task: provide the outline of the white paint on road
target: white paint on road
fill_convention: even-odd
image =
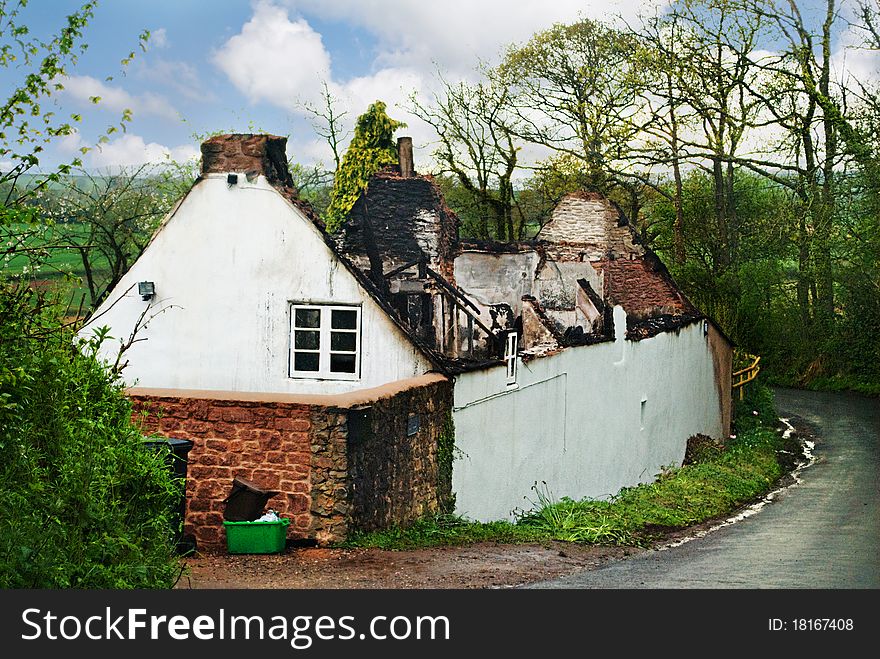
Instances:
[[[778,488],[770,492],[759,501],[753,504],[739,513],[708,529],[697,532],[692,535],[660,547],[656,551],[662,551],[683,545],[693,540],[704,537],[720,529],[734,524],[755,514],[775,499],[777,495],[801,483],[800,473],[815,462],[815,456],[813,452],[816,443],[805,439],[802,443],[802,454],[804,459],[790,474],[793,480],[790,484]],[[783,434],[783,438],[788,439],[795,430],[787,418],[779,418],[787,427]]]

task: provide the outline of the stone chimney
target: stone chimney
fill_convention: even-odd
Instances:
[[[286,148],[287,138],[264,134],[228,134],[211,137],[201,144],[202,161],[201,174],[220,173],[245,173],[249,180],[261,174],[265,176],[270,183],[293,187],[293,182],[287,167]]]
[[[409,178],[414,176],[413,148],[411,137],[400,137],[398,140],[398,154],[400,174],[404,178]]]

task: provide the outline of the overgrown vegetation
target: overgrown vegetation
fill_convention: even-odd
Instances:
[[[38,202],[38,196],[56,187],[81,163],[78,158],[48,174],[35,173],[44,145],[56,138],[71,134],[78,116],[61,119],[48,99],[63,88],[63,81],[85,47],[81,36],[94,11],[91,1],[70,16],[57,37],[47,42],[32,36],[18,17],[27,2],[0,2],[0,67],[14,66],[25,77],[0,106],[0,159],[8,163],[0,175],[0,348],[0,556],[0,588],[159,588],[172,586],[180,568],[175,552],[174,506],[181,492],[161,454],[144,448],[139,430],[131,424],[131,409],[117,374],[95,358],[100,338],[83,342],[75,336],[76,320],[67,319],[57,292],[39,284],[37,276],[47,265],[50,254],[48,236],[58,240],[62,235]],[[137,207],[121,207],[117,199],[102,220],[121,212],[141,218]],[[76,243],[81,237],[78,228],[68,235]],[[123,112],[123,124],[131,116]]]
[[[420,520],[409,527],[353,535],[343,546],[367,546],[388,549],[406,549],[487,541],[511,543],[538,542],[553,540],[591,544],[646,546],[665,531],[686,527],[727,514],[767,492],[783,473],[780,457],[784,441],[775,429],[776,417],[769,388],[751,384],[747,397],[738,406],[735,436],[724,445],[723,450],[705,451],[695,463],[664,470],[654,482],[624,489],[609,500],[587,499],[576,501],[566,498],[555,500],[548,484],[536,484],[531,508],[517,513],[515,522],[478,523],[447,515]]]
[[[389,117],[386,112],[386,105],[381,101],[376,101],[357,120],[353,138],[343,157],[335,178],[325,218],[326,230],[332,234],[341,227],[361,193],[365,190],[371,176],[385,166],[397,163],[398,159],[396,145],[393,138],[394,131],[406,125]]]
[[[842,66],[848,50],[880,52],[878,0],[796,2],[792,0],[674,0],[626,25],[587,19],[546,29],[507,49],[498,67],[480,69],[477,83],[442,82],[441,90],[430,104],[414,99],[414,110],[436,128],[440,138],[436,155],[449,205],[462,216],[462,232],[473,237],[506,240],[532,237],[563,194],[581,189],[602,192],[622,208],[646,244],[659,254],[687,295],[740,345],[763,358],[764,374],[783,384],[880,392],[880,154],[880,90],[875,77],[858,79]],[[538,148],[551,155],[524,170],[521,154]]]
[[[131,422],[131,408],[120,383],[109,376],[106,368],[95,358],[97,340],[77,345],[69,328],[62,329],[57,307],[42,299],[12,296],[7,288],[0,297],[0,393],[0,524],[0,588],[169,588],[179,575],[172,521],[173,505],[181,494],[181,484],[174,481],[161,453],[144,448],[139,430]]]

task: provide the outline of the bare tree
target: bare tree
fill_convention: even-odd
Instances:
[[[179,186],[162,171],[150,165],[142,165],[133,169],[96,174],[85,171],[59,179],[59,187],[44,190],[39,200],[46,216],[53,224],[53,249],[65,248],[77,252],[81,260],[84,282],[88,290],[90,307],[94,308],[119,281],[146,247],[160,221],[178,199]]]
[[[514,139],[509,93],[506,87],[491,77],[485,82],[470,84],[463,82],[453,84],[438,75],[443,92],[435,94],[432,105],[423,105],[415,95],[411,98],[412,111],[434,128],[439,137],[439,145],[434,154],[444,171],[453,175],[475,200],[479,219],[481,237],[490,238],[490,221],[494,226],[495,237],[500,240],[514,240],[521,237],[522,221],[516,229],[513,216],[514,200],[512,177],[516,168],[519,148]]]
[[[332,94],[326,81],[322,81],[321,102],[319,106],[309,103],[305,103],[300,106],[313,118],[311,122],[316,134],[326,142],[332,151],[335,165],[334,171],[338,171],[341,160],[341,146],[351,134],[351,131],[343,128],[343,118],[347,116],[350,112],[339,109],[340,99]]]

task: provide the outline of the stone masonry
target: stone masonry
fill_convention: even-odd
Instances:
[[[133,396],[134,422],[142,424],[143,433],[192,440],[194,444],[187,457],[187,505],[184,533],[195,537],[198,549],[220,549],[226,546],[223,521],[224,499],[229,495],[234,477],[245,478],[266,489],[281,491],[266,504],[292,520],[288,532],[291,538],[306,538],[312,531],[311,432],[311,411],[308,405],[281,403],[208,399],[183,397]]]
[[[222,551],[226,544],[223,517],[226,499],[237,476],[266,489],[280,492],[266,503],[283,517],[290,518],[289,539],[313,540],[322,545],[343,540],[351,530],[384,528],[396,524],[404,525],[435,511],[451,496],[448,474],[445,479],[440,466],[440,443],[451,414],[452,384],[441,376],[427,376],[399,386],[378,388],[359,395],[321,397],[324,401],[290,402],[255,400],[253,394],[222,394],[230,398],[203,397],[218,392],[129,392],[133,405],[133,421],[141,426],[143,434],[192,440],[194,444],[188,455],[184,534],[193,536],[200,551]],[[364,409],[370,410],[356,438],[352,432],[354,416],[360,418]],[[412,418],[418,418],[418,428],[413,431]]]
[[[422,517],[440,512],[451,498],[451,446],[447,445],[449,451],[444,471],[443,434],[451,428],[452,386],[447,380],[409,389],[394,396],[381,398],[361,409],[350,411],[348,430],[348,489],[350,494],[352,526],[362,530],[372,530],[406,525]],[[352,421],[352,415],[360,415],[361,423]]]
[[[644,249],[633,242],[633,236],[620,211],[610,201],[595,193],[580,192],[569,194],[561,200],[552,213],[551,220],[540,230],[537,239],[551,243],[546,247],[548,255],[558,261],[574,260],[588,260],[593,261],[608,258],[634,258],[644,255]]]

